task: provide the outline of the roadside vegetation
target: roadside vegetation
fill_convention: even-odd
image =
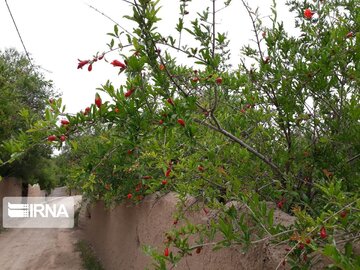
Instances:
[[[123,14],[134,25],[132,30],[116,25],[109,35],[108,49],[78,61],[78,68],[89,73],[102,62],[112,65],[119,74],[119,83],[106,82],[98,88],[93,103],[75,115],[68,114],[61,120],[65,109],[61,99],[50,99],[45,109],[45,120],[30,121],[30,131],[4,143],[14,156],[22,155],[40,143],[46,146],[64,147],[63,158],[69,162],[64,179],[69,187],[81,187],[85,197],[94,200],[103,200],[108,205],[129,201],[139,204],[147,194],[178,192],[181,203],[173,221],[174,225],[185,218],[183,204],[188,195],[195,197],[206,213],[217,213],[207,226],[190,224],[175,228],[168,233],[163,249],[148,248],[156,269],[170,269],[184,257],[200,252],[203,246],[211,246],[215,249],[239,246],[246,250],[251,244],[269,241],[273,244],[286,244],[288,250],[278,267],[289,264],[292,269],[311,269],[320,255],[332,261],[331,269],[359,269],[360,257],[355,251],[360,239],[360,8],[357,0],[302,1],[286,1],[296,21],[297,35],[289,34],[277,17],[275,0],[269,22],[265,24],[258,10],[241,0],[253,26],[253,43],[243,47],[236,66],[229,61],[238,53],[230,51],[227,33],[218,31],[217,22],[220,10],[224,13],[232,6],[232,1],[205,1],[204,10],[187,20],[192,1],[179,0],[179,20],[172,34],[164,34],[156,27],[162,22],[159,13],[161,1],[136,0],[127,2],[132,8],[132,14]],[[295,224],[287,227],[274,224],[274,211],[266,202],[297,218]],[[246,215],[233,206],[229,207],[230,201],[246,206]],[[105,94],[111,101],[102,101]],[[189,237],[196,238],[195,243],[189,241]]]

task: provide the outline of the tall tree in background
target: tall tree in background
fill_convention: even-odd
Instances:
[[[4,51],[0,51],[0,150],[0,160],[8,160],[10,156],[9,150],[4,147],[3,142],[28,129],[30,122],[40,120],[44,112],[47,101],[52,96],[57,95],[53,89],[52,82],[45,79],[43,75],[30,63],[26,56],[13,49],[9,49]],[[25,183],[34,183],[38,182],[44,188],[49,188],[55,180],[54,172],[55,168],[49,158],[52,152],[51,147],[44,144],[42,144],[32,148],[15,161],[11,163],[3,164],[0,168],[0,176],[13,176],[22,178]]]

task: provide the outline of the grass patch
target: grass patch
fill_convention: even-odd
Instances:
[[[83,265],[83,267],[87,270],[104,270],[100,262],[96,257],[93,251],[89,245],[84,241],[78,241],[76,244],[76,250],[80,252],[81,253],[80,255],[82,259]]]
[[[0,223],[0,233],[4,232],[6,229],[3,227],[2,226]]]
[[[74,214],[74,227],[77,228],[79,224],[79,218],[81,207],[77,209]]]

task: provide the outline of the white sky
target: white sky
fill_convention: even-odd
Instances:
[[[107,51],[107,44],[111,38],[105,34],[112,31],[115,24],[86,5],[89,4],[95,7],[119,23],[130,31],[129,21],[122,16],[131,15],[128,4],[120,0],[107,1],[93,0],[7,0],[27,49],[31,55],[34,64],[51,71],[51,73],[43,72],[47,79],[53,80],[55,87],[63,93],[63,100],[67,107],[67,112],[74,113],[83,109],[94,102],[95,89],[110,79],[116,87],[125,82],[125,78],[117,76],[118,69],[103,61],[94,64],[92,72],[88,72],[86,67],[82,70],[77,70],[77,59],[89,59],[97,52]],[[234,63],[238,63],[239,55],[239,48],[243,45],[249,43],[249,39],[253,37],[251,31],[251,22],[245,10],[241,5],[239,0],[233,0],[232,8],[221,11],[218,15],[218,29],[222,32],[229,32]],[[4,1],[0,1],[0,51],[12,47],[22,52],[24,51]],[[163,34],[173,34],[177,38],[174,28],[178,19],[179,8],[179,0],[163,0],[160,2],[163,7],[159,16],[164,19],[159,23],[159,28]],[[193,0],[188,9],[190,13],[184,20],[189,21],[197,12],[202,10],[211,0]],[[251,6],[255,7],[259,6],[262,16],[270,15],[270,6],[273,0],[250,0]],[[278,0],[278,11],[280,19],[287,20],[286,26],[292,28],[294,24],[288,15],[287,8],[282,4],[286,0]],[[106,57],[110,62],[115,59],[122,60],[116,52]],[[222,6],[223,0],[217,0],[218,5]],[[184,38],[182,44],[186,44],[186,38]]]

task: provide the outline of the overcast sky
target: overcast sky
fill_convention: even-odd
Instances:
[[[132,27],[123,16],[131,14],[128,4],[120,0],[113,1],[87,0],[7,0],[26,47],[30,54],[34,64],[52,72],[42,71],[46,78],[53,81],[56,88],[62,92],[64,101],[67,107],[67,112],[74,113],[83,109],[93,102],[96,88],[110,79],[116,87],[125,82],[125,78],[117,75],[117,69],[102,61],[94,64],[92,72],[88,72],[86,68],[77,71],[77,59],[88,59],[98,52],[107,50],[106,43],[110,42],[110,37],[105,34],[113,30],[114,23],[86,5],[92,5],[131,31]],[[240,4],[241,0],[234,0],[231,8],[218,12],[218,29],[223,32],[229,32],[232,48],[232,55],[234,63],[238,63],[240,46],[248,43],[252,37],[251,28],[251,23],[244,8]],[[0,1],[0,50],[13,47],[22,52],[24,51],[4,1]],[[159,28],[163,34],[175,33],[174,28],[178,18],[179,8],[179,0],[161,0],[162,7],[160,15],[163,19],[159,24]],[[211,0],[193,0],[188,9],[189,13],[184,19],[188,21],[208,4]],[[272,0],[252,0],[248,2],[255,8],[259,5],[262,16],[270,15],[270,7]],[[286,27],[293,27],[293,22],[288,15],[287,8],[282,4],[286,0],[279,0],[278,7],[279,17],[287,20]],[[110,62],[115,59],[121,59],[116,52],[106,57]],[[223,0],[218,0],[217,3],[221,8]],[[182,44],[187,43],[185,38]]]

